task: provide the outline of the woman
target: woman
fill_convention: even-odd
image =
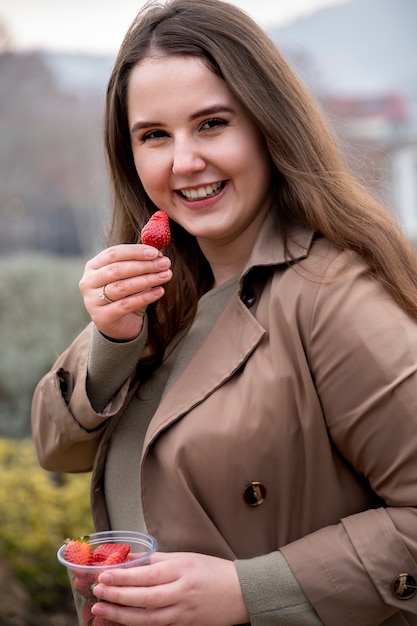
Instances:
[[[114,212],[108,248],[87,263],[80,287],[92,322],[36,387],[33,405],[33,434],[41,465],[50,471],[92,471],[92,509],[96,527],[146,530],[157,537],[160,549],[148,567],[102,574],[93,613],[125,625],[325,624],[329,626],[417,624],[417,264],[414,252],[387,212],[353,180],[341,160],[333,138],[315,104],[266,35],[243,12],[218,0],[174,0],[144,9],[131,26],[122,45],[108,86],[105,137],[114,195]],[[161,257],[155,247],[137,243],[142,226],[158,208],[168,212],[173,238]]]

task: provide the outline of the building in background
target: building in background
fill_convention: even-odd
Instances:
[[[358,97],[328,97],[323,99],[323,106],[333,122],[336,131],[344,145],[346,157],[353,170],[360,176],[393,208],[400,224],[411,239],[417,242],[417,121],[411,106],[399,93],[388,93],[376,96]]]

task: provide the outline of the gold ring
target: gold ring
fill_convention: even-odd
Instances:
[[[100,294],[99,293],[99,298],[102,300],[106,301],[108,303],[113,303],[114,301],[107,296],[105,290],[106,285],[104,285]]]

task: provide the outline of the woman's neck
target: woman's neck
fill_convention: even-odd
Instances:
[[[233,237],[226,240],[198,238],[198,242],[202,252],[210,265],[214,278],[213,286],[217,286],[225,282],[243,271],[251,255],[253,247],[264,219],[265,215],[259,215],[244,231]]]

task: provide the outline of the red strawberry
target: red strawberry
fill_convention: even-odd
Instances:
[[[93,597],[92,589],[96,582],[95,577],[90,574],[75,574],[73,581],[73,585],[74,591],[84,597],[84,598]]]
[[[90,601],[92,602],[86,602],[83,607],[81,617],[81,619],[83,626],[91,626],[94,616],[92,612],[91,613],[91,609],[95,603],[95,601]]]
[[[141,234],[141,240],[143,244],[150,245],[160,250],[168,245],[171,239],[170,229],[168,216],[166,212],[162,210],[157,210],[151,217],[142,229]]]
[[[118,551],[116,550],[110,554],[102,561],[97,565],[103,566],[110,565],[118,565],[127,561],[126,557],[127,555],[123,552],[125,551]]]
[[[116,553],[121,554],[125,560],[130,551],[130,547],[124,544],[116,543],[107,543],[98,545],[94,550],[92,564],[94,565],[98,564],[102,564],[111,554]]]
[[[67,544],[63,552],[63,557],[68,561],[80,565],[87,566],[91,564],[93,555],[93,549],[88,542],[89,537],[85,536],[70,540],[68,538],[66,541]]]
[[[114,622],[108,620],[103,617],[99,616],[94,616],[92,623],[91,621],[91,626],[120,626],[119,623]]]

